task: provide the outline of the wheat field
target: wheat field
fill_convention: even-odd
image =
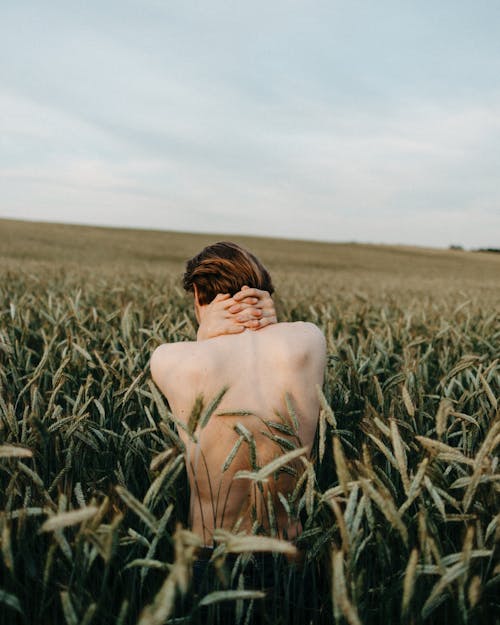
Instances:
[[[230,623],[477,624],[500,623],[500,469],[500,255],[407,247],[324,243],[37,224],[0,220],[0,623],[89,625],[94,624]],[[287,504],[305,528],[295,546],[262,534],[244,538],[220,530],[213,576],[203,595],[194,593],[190,579],[199,538],[187,529],[189,496],[181,446],[169,408],[151,381],[148,368],[150,354],[159,343],[195,339],[196,329],[191,300],[180,288],[183,262],[207,244],[225,238],[244,244],[263,260],[274,278],[279,320],[310,320],[326,335],[329,357],[313,461],[303,460],[304,469]],[[246,586],[242,569],[254,551],[273,553],[275,590]],[[289,563],[284,554],[297,548],[305,555],[299,570]],[[277,467],[257,467],[252,479],[259,480]],[[283,465],[298,451],[283,447]]]

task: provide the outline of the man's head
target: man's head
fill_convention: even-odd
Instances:
[[[267,270],[253,254],[233,242],[219,242],[206,247],[202,251],[187,262],[183,282],[184,290],[189,291],[196,291],[198,302],[201,306],[208,304],[220,293],[228,293],[233,296],[245,285],[267,291],[272,294],[274,290],[271,278]]]

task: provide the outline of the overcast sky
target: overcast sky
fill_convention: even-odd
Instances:
[[[0,7],[0,217],[194,231],[259,234],[340,241],[359,241],[429,245],[500,246],[500,2],[496,0],[405,0],[285,1],[95,0],[2,0]]]

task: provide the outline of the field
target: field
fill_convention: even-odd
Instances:
[[[500,443],[500,255],[407,247],[321,243],[34,224],[0,220],[0,623],[158,625],[162,623],[250,623],[476,624],[500,623],[500,474],[497,450]],[[205,596],[194,596],[189,582],[196,538],[187,529],[188,492],[184,467],[173,420],[148,373],[149,354],[161,342],[194,339],[196,332],[191,300],[179,286],[184,261],[206,244],[223,238],[235,240],[255,251],[273,274],[280,320],[312,320],[326,333],[329,357],[316,448],[288,505],[303,520],[304,532],[296,545],[306,554],[303,567],[297,570],[276,554],[274,594],[263,599],[258,589],[244,588],[244,577],[236,575],[232,586],[215,574]],[[221,573],[228,553],[259,548],[259,535],[249,544],[228,535],[219,542]]]

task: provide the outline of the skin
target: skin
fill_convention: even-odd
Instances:
[[[224,334],[239,334],[247,329],[256,330],[261,329],[277,321],[273,300],[268,292],[247,286],[243,286],[241,291],[232,297],[228,294],[218,294],[210,304],[206,305],[206,310],[204,314],[205,322],[199,325],[197,340],[203,340]],[[199,323],[199,307],[196,285],[194,285],[195,297],[195,312]]]
[[[293,539],[301,530],[300,521],[290,521],[277,495],[279,491],[286,497],[293,489],[297,478],[283,472],[263,485],[262,492],[248,479],[232,479],[238,470],[252,470],[249,444],[243,441],[230,466],[222,473],[223,465],[240,436],[234,428],[240,424],[254,436],[257,466],[261,467],[284,453],[278,444],[263,433],[281,436],[299,447],[304,446],[308,456],[313,444],[319,413],[316,385],[322,385],[326,360],[325,337],[314,324],[302,322],[277,323],[273,304],[269,294],[252,289],[244,289],[232,298],[224,295],[218,296],[209,305],[200,305],[195,289],[195,313],[200,325],[196,341],[165,344],[157,348],[151,357],[151,372],[153,379],[167,399],[174,417],[187,426],[196,397],[202,394],[206,405],[225,387],[229,388],[204,428],[198,426],[194,433],[197,443],[180,427],[179,434],[186,447],[186,463],[191,492],[190,523],[192,530],[202,536],[205,545],[212,545],[212,535],[215,527],[251,533],[252,527],[252,507],[260,525],[272,533],[267,508],[268,491],[274,505],[278,537]],[[271,426],[265,421],[292,426],[285,399],[286,392],[290,396],[299,424],[298,430],[292,437]],[[290,465],[300,472],[304,465],[298,460]],[[234,415],[241,409],[250,414]]]

